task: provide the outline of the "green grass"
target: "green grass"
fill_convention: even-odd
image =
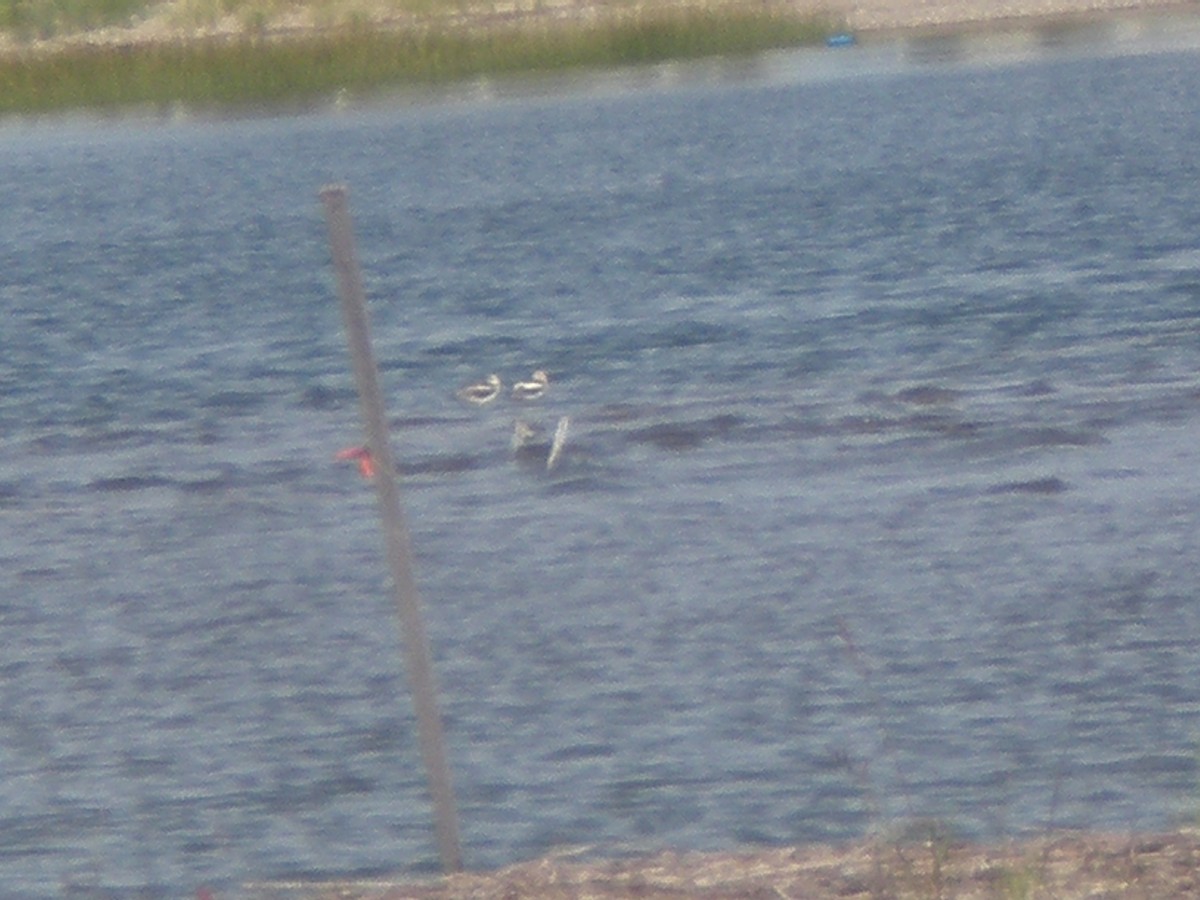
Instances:
[[[213,107],[292,102],[330,96],[336,91],[367,92],[390,86],[441,83],[481,76],[624,65],[725,54],[742,54],[821,40],[831,30],[831,23],[762,8],[728,8],[629,13],[592,25],[532,25],[468,29],[445,27],[399,30],[348,26],[285,40],[255,38],[253,30],[234,39],[163,42],[133,46],[65,46],[48,53],[32,52],[0,55],[0,115],[86,108],[183,105]]]

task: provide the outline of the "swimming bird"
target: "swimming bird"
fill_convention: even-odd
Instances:
[[[376,471],[376,467],[371,452],[367,446],[354,446],[339,451],[334,458],[338,460],[352,460],[356,462],[363,478],[369,479],[373,477]]]
[[[565,444],[569,425],[569,417],[563,416],[558,421],[552,440],[548,442],[540,440],[542,429],[523,420],[516,420],[512,439],[512,447],[514,456],[518,461],[544,464],[547,471],[552,470],[560,458]]]
[[[483,405],[491,402],[498,396],[502,389],[502,383],[499,377],[494,373],[487,376],[484,381],[463,387],[457,393],[458,398],[475,405]]]
[[[535,442],[541,435],[542,429],[536,425],[520,419],[515,421],[511,444],[512,449],[515,455],[520,456],[527,454],[531,447],[536,447]],[[544,454],[549,448],[548,443],[544,449],[539,449],[539,453]]]
[[[536,370],[531,376],[530,381],[519,381],[513,384],[512,395],[514,399],[535,399],[542,396],[546,391],[549,380],[547,373],[543,370]]]

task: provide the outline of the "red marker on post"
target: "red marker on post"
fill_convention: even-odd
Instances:
[[[351,460],[357,463],[359,471],[363,478],[370,479],[374,477],[376,470],[375,464],[369,448],[362,445],[341,450],[334,456],[338,461]]]

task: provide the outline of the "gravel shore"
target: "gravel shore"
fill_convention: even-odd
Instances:
[[[1193,832],[1150,835],[1062,834],[989,845],[961,843],[941,838],[818,846],[707,854],[662,853],[633,859],[580,862],[556,855],[489,873],[465,873],[425,882],[398,881],[247,884],[247,900],[509,900],[515,898],[616,900],[635,897],[644,900],[765,900],[772,897],[799,900],[1014,900],[1183,900],[1200,896],[1200,841]]]

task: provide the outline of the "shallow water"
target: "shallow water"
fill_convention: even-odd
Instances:
[[[1094,44],[929,54],[907,45],[775,55],[746,66],[663,67],[564,87],[480,85],[474,93],[246,121],[62,121],[5,125],[0,216],[0,516],[5,587],[0,596],[0,869],[7,896],[170,897],[256,878],[430,869],[437,863],[370,491],[333,453],[361,439],[316,189],[331,180],[348,182],[438,670],[469,866],[496,866],[564,844],[698,848],[848,838],[890,820],[936,816],[967,835],[1001,835],[1058,826],[1156,828],[1194,811],[1200,422],[1200,55],[1192,48],[1116,39]],[[454,387],[494,370],[511,382],[537,367],[554,379],[543,402],[463,408]],[[572,418],[566,456],[554,473],[512,458],[509,436],[517,416],[551,429],[561,414]]]

